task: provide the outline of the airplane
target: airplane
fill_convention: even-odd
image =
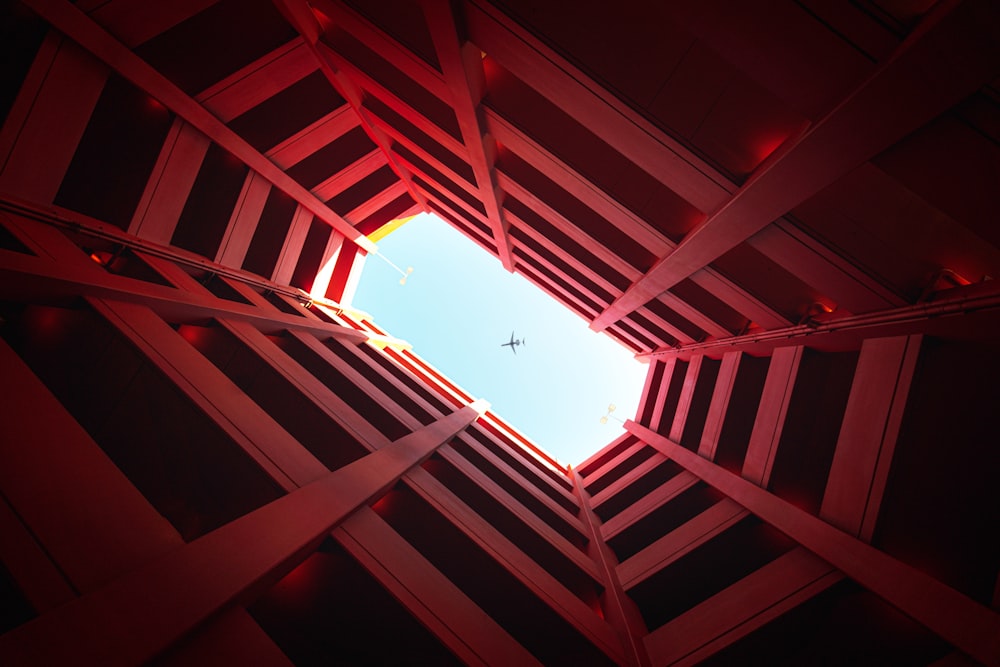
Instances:
[[[525,344],[525,339],[514,339],[514,332],[512,331],[511,337],[510,341],[501,345],[501,347],[508,346],[510,347],[512,351],[516,354],[516,346]]]

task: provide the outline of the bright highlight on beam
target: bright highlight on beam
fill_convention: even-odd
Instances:
[[[484,399],[477,399],[468,405],[471,407],[478,413],[480,417],[484,416],[491,408],[490,402]]]

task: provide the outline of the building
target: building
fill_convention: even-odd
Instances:
[[[4,92],[0,102],[0,412],[1,663],[9,664],[957,665],[1000,665],[1000,508],[997,415],[1000,140],[1000,6],[990,0],[899,0],[655,3],[391,0],[182,0],[25,0],[2,6]],[[348,303],[365,257],[393,220],[420,210],[433,210],[479,245],[650,364],[642,404],[623,436],[572,469],[565,469]]]

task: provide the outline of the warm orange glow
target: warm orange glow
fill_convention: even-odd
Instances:
[[[968,280],[963,276],[950,269],[944,269],[942,272],[942,277],[946,280],[955,284],[955,286],[965,286],[971,284],[972,281]]]
[[[89,256],[93,261],[102,266],[107,266],[110,262],[112,258],[112,254],[108,252],[100,251],[94,251]]]
[[[799,323],[800,324],[816,323],[818,317],[832,313],[836,310],[836,304],[829,302],[817,300],[810,304],[804,313]]]

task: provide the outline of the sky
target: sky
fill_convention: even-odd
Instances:
[[[391,335],[413,344],[413,351],[475,397],[490,401],[493,412],[564,464],[578,464],[623,433],[620,420],[634,417],[648,366],[634,359],[633,353],[605,335],[591,331],[583,319],[519,275],[506,272],[497,259],[433,214],[420,214],[379,242],[379,252],[403,270],[414,267],[405,285],[399,285],[400,274],[378,256],[368,255],[352,305],[372,315],[376,324]],[[525,343],[515,353],[500,344],[510,341],[512,332]],[[599,422],[611,403],[617,408],[605,425]]]

